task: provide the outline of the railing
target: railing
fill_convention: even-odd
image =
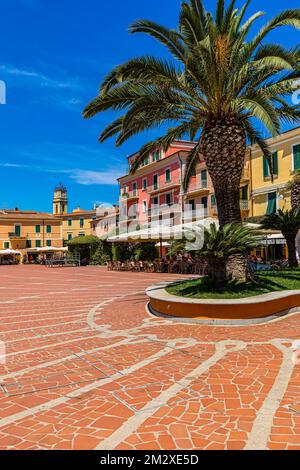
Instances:
[[[197,182],[194,182],[190,183],[188,190],[188,192],[201,191],[209,190],[208,186],[208,182],[206,181],[202,181],[201,183]]]
[[[178,177],[172,177],[170,181],[160,180],[159,180],[157,184],[153,184],[148,186],[147,189],[148,192],[152,192],[157,191],[164,190],[170,187],[176,186],[180,186],[181,184],[180,178]]]
[[[248,211],[249,209],[249,201],[247,200],[241,200],[240,203],[240,209],[243,211]]]

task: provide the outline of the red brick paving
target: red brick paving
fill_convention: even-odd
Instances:
[[[129,449],[221,449],[244,449],[253,438],[252,430],[256,420],[264,420],[264,403],[267,398],[272,400],[277,386],[276,377],[283,365],[282,347],[288,348],[293,340],[300,338],[300,313],[265,325],[230,327],[185,324],[152,317],[145,310],[146,301],[145,288],[154,283],[175,279],[179,276],[132,273],[111,273],[99,267],[56,269],[34,266],[2,266],[0,270],[1,285],[0,312],[0,340],[6,343],[7,363],[0,366],[0,449],[87,449],[106,448]],[[300,449],[300,369],[295,367],[290,380],[286,378],[285,391],[278,401],[274,396],[274,408],[270,410],[272,426],[262,428],[263,449]]]

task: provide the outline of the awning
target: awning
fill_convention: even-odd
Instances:
[[[13,250],[7,249],[5,250],[0,250],[0,255],[21,255],[21,252]]]
[[[122,233],[119,235],[107,238],[107,241],[112,242],[143,242],[158,241],[163,240],[167,241],[175,239],[182,239],[186,230],[191,230],[195,229],[200,226],[204,227],[209,228],[212,223],[215,223],[218,228],[219,225],[218,220],[213,218],[207,218],[195,222],[191,222],[172,226],[160,224],[155,225],[153,224],[148,228],[136,231]]]
[[[38,253],[39,252],[63,252],[68,251],[68,247],[63,247],[59,248],[50,246],[45,246],[47,247],[39,247],[36,249]]]

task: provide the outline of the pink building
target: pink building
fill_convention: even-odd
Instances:
[[[188,191],[184,193],[182,183],[184,178],[187,156],[196,143],[189,141],[174,141],[166,152],[159,149],[146,157],[140,167],[133,176],[129,173],[119,178],[120,191],[118,228],[122,232],[130,232],[141,229],[151,223],[162,220],[165,214],[170,220],[171,225],[176,225],[182,223],[183,208],[189,208],[188,215],[192,217],[196,210],[199,218],[199,209],[202,217],[217,217],[217,208],[212,183],[203,160],[199,159],[194,176],[192,177]],[[248,162],[246,162],[244,175],[241,190],[241,205],[243,217],[247,217],[249,210],[249,185]],[[103,228],[108,234],[112,228],[110,223],[108,228],[107,220],[103,220],[99,216],[96,234],[103,237]],[[129,168],[139,153],[135,153],[128,158]]]

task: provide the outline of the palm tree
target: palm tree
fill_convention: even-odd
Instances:
[[[130,28],[131,33],[145,33],[156,39],[168,49],[173,60],[163,60],[150,56],[134,58],[112,70],[102,82],[98,96],[84,109],[83,116],[88,118],[110,109],[123,113],[104,130],[99,137],[100,143],[115,135],[117,147],[136,134],[167,124],[168,128],[163,135],[142,148],[131,169],[132,174],[137,170],[145,156],[159,148],[166,150],[173,141],[188,136],[197,143],[187,158],[184,188],[188,188],[190,178],[200,155],[203,155],[215,189],[220,225],[241,221],[239,191],[247,143],[257,144],[269,160],[272,171],[271,155],[257,124],[267,129],[271,135],[279,134],[282,120],[289,123],[298,122],[300,115],[299,106],[290,105],[285,98],[293,91],[300,75],[299,61],[300,57],[299,48],[287,49],[277,44],[263,43],[269,34],[280,27],[288,25],[300,29],[300,9],[291,9],[283,11],[269,21],[253,37],[252,26],[264,13],[260,11],[245,20],[245,16],[251,0],[247,0],[241,10],[235,7],[235,0],[231,0],[226,9],[224,0],[218,0],[215,14],[206,11],[201,0],[189,0],[182,2],[177,29],[169,29],[152,21],[144,20],[136,21]]]
[[[231,223],[223,226],[218,229],[216,224],[211,224],[209,229],[199,225],[195,230],[186,229],[186,236],[185,240],[179,240],[174,243],[172,248],[169,253],[173,254],[186,251],[192,251],[205,260],[207,265],[206,271],[209,277],[213,280],[215,285],[220,286],[224,285],[230,280],[239,280],[245,281],[249,279],[245,276],[245,272],[250,274],[246,267],[247,261],[247,254],[249,250],[261,244],[261,235],[255,230],[241,223]],[[228,269],[228,262],[234,258],[235,265],[235,269]],[[240,265],[236,263],[237,256],[241,261]],[[239,269],[242,263],[246,269]]]
[[[297,171],[293,179],[289,183],[287,189],[291,191],[291,204],[293,209],[297,209],[300,210],[300,171]]]
[[[298,232],[300,229],[300,210],[293,209],[286,211],[280,210],[276,213],[266,216],[262,223],[262,228],[267,229],[271,229],[280,230],[285,238],[287,243],[288,251],[288,262],[290,267],[298,267],[298,263],[296,253],[296,239]]]

